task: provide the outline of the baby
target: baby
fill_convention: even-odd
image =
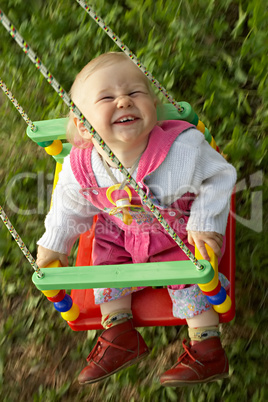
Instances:
[[[150,198],[170,225],[192,251],[195,243],[205,259],[209,259],[205,246],[209,245],[220,258],[229,209],[230,196],[236,180],[236,170],[218,153],[209,146],[202,133],[189,123],[182,121],[158,121],[156,112],[157,100],[146,77],[124,53],[106,53],[89,62],[77,76],[71,89],[71,97],[90,123]],[[68,256],[76,238],[91,227],[93,217],[98,214],[93,249],[93,265],[125,264],[164,261],[176,261],[185,259],[185,255],[126,181],[123,175],[77,117],[71,111],[68,128],[69,141],[74,145],[69,156],[65,159],[53,197],[53,205],[46,218],[45,225],[46,230],[39,242],[37,262],[41,268],[56,260],[60,260],[63,266],[68,266]],[[219,318],[197,285],[178,285],[167,287],[173,303],[173,313],[175,317],[186,318],[189,329],[190,345],[183,344],[185,351],[174,366],[160,377],[163,386],[177,386],[188,385],[214,380],[228,376],[228,360],[220,342]],[[133,292],[142,291],[143,287],[94,289],[95,303],[100,305],[104,330],[87,359],[89,364],[81,371],[78,379],[81,384],[97,382],[142,359],[148,355],[148,349],[141,335],[133,326],[131,307],[131,296]],[[228,288],[228,280],[219,273],[222,286]]]

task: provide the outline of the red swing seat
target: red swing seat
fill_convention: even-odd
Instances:
[[[171,326],[185,325],[187,320],[183,319],[175,318],[172,313],[172,304],[167,288],[158,288],[154,289],[149,287],[141,291],[133,293],[132,298],[132,307],[134,323],[136,327],[153,326]],[[231,309],[226,313],[220,315],[220,322],[229,322],[234,318],[235,314],[235,220],[234,216],[235,206],[235,195],[233,194],[231,200],[231,205],[226,232],[226,249],[219,265],[219,272],[222,272],[229,280],[231,285],[228,293],[232,301]],[[80,314],[77,320],[68,323],[72,330],[77,331],[96,329],[102,329],[100,306],[95,304],[93,290],[91,289],[83,289],[81,290],[75,289],[71,291],[71,296],[73,300],[80,308]],[[92,265],[91,257],[92,253],[92,243],[94,236],[94,226],[90,231],[80,236],[76,266],[85,266]]]

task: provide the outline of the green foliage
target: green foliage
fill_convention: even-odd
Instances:
[[[98,331],[86,335],[71,332],[55,311],[31,284],[31,269],[5,227],[0,225],[0,294],[1,298],[0,319],[0,398],[5,402],[17,400],[26,401],[117,401],[121,400],[138,401],[266,401],[267,359],[267,319],[265,312],[267,281],[267,260],[266,245],[267,219],[263,212],[256,209],[256,196],[261,197],[261,210],[267,203],[267,191],[265,173],[267,165],[268,88],[267,29],[268,8],[264,0],[193,0],[189,1],[155,0],[94,0],[91,4],[96,12],[140,59],[176,100],[189,102],[214,136],[218,144],[238,171],[237,204],[237,282],[236,291],[237,315],[235,320],[224,328],[223,339],[230,361],[232,375],[229,380],[187,388],[164,388],[159,385],[158,376],[174,362],[179,353],[178,342],[187,333],[184,327],[179,334],[176,328],[146,328],[141,331],[153,351],[147,361],[123,371],[99,384],[83,388],[77,385],[75,378],[83,366],[83,360],[96,341]],[[75,1],[51,0],[1,0],[1,7],[46,66],[68,92],[76,74],[90,59],[104,52],[118,49]],[[1,90],[0,99],[1,132],[0,137],[1,158],[0,163],[1,193],[0,202],[31,252],[35,254],[36,242],[43,232],[43,220],[48,208],[54,162],[44,152],[28,139],[25,133],[26,125]],[[63,117],[68,113],[68,109],[0,24],[0,76],[33,121]],[[253,176],[258,172],[263,174],[254,184]],[[25,172],[30,172],[31,176],[26,177]]]

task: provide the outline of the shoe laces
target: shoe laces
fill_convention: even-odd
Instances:
[[[191,346],[187,346],[186,344],[187,340],[185,338],[182,343],[182,345],[185,351],[179,358],[178,361],[178,363],[180,363],[188,356],[194,362],[196,362],[202,366],[204,366],[200,361],[195,358],[190,350],[191,350]]]
[[[136,353],[135,352],[128,349],[112,343],[105,339],[100,336],[98,339],[96,344],[88,356],[86,360],[89,362],[89,361],[94,359],[94,357],[98,355],[101,351],[103,347],[111,346],[112,347],[120,350],[125,351],[132,353]]]
[[[98,355],[102,348],[101,345],[100,337],[97,341],[97,342],[92,350],[88,356],[86,360],[89,362],[92,358],[92,361],[96,355]]]

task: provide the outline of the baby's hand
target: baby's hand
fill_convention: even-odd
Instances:
[[[52,262],[58,260],[60,260],[61,264],[63,267],[68,266],[68,258],[66,254],[62,254],[45,248],[41,246],[38,246],[37,257],[36,262],[39,267],[45,267]]]
[[[212,249],[217,257],[221,257],[221,249],[223,242],[223,236],[220,234],[216,232],[206,232],[188,231],[188,242],[192,245],[196,245],[197,247],[204,259],[210,261],[210,260],[209,256],[205,247],[205,243],[212,248]]]

